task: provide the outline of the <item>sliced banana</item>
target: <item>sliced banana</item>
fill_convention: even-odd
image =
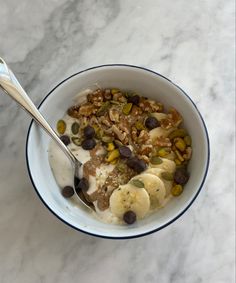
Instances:
[[[159,168],[169,172],[172,173],[174,173],[176,169],[176,165],[175,162],[166,158],[159,158],[163,161],[162,162],[161,164],[151,164],[151,167],[155,168]]]
[[[158,177],[152,174],[146,173],[142,173],[144,174],[140,174],[131,179],[131,181],[134,180],[138,180],[142,182],[143,182],[145,188],[149,195],[151,204],[151,208],[155,208],[162,205],[163,202],[165,198],[166,192],[165,186],[162,180]]]
[[[155,112],[156,113],[151,113],[151,116],[155,118],[159,121],[163,120],[161,119],[166,119],[167,118],[167,114],[163,113]]]
[[[166,193],[165,197],[169,195],[172,187],[173,185],[173,181],[168,181],[162,178],[161,174],[162,172],[166,172],[166,170],[159,168],[148,168],[145,172],[145,173],[152,174],[160,178],[163,182],[165,187]]]
[[[116,216],[120,218],[123,218],[124,213],[130,210],[134,212],[135,212],[136,215],[138,219],[140,219],[144,217],[149,210],[150,206],[150,200],[149,196],[147,192],[144,188],[140,188],[136,187],[133,185],[128,183],[128,184],[120,186],[118,189],[114,190],[110,198],[110,208],[112,213]]]
[[[162,128],[163,127],[158,127],[153,129],[149,132],[149,134],[151,139],[154,141],[158,138],[162,137],[166,138],[172,131],[174,131],[175,128],[171,128],[167,130]]]

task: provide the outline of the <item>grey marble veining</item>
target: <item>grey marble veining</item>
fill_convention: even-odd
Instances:
[[[115,282],[131,283],[136,282],[187,283],[191,282],[234,283],[235,191],[234,156],[235,133],[234,129],[235,107],[235,97],[234,64],[235,56],[234,35],[235,4],[233,0],[172,1],[154,0],[118,1],[72,0],[32,1],[0,0],[0,54],[9,64],[35,103],[39,103],[49,90],[65,77],[77,71],[96,65],[110,63],[126,63],[148,67],[170,78],[184,89],[196,103],[204,118],[208,127],[211,144],[211,164],[205,187],[191,208],[178,220],[170,226],[159,232],[143,238],[121,241],[107,240],[91,237],[75,231],[66,226],[53,216],[40,201],[32,188],[26,169],[24,152],[26,135],[30,119],[15,103],[1,93],[0,100],[0,274],[0,283],[23,282]]]

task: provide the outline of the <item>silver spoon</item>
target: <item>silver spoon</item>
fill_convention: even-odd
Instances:
[[[47,122],[34,104],[28,96],[18,81],[13,73],[9,68],[3,59],[0,56],[0,86],[4,91],[7,94],[13,99],[29,113],[32,117],[46,132],[58,145],[70,160],[74,171],[74,181],[79,177],[79,169],[82,164],[81,163],[66,146],[61,140],[56,133]],[[77,197],[81,203],[83,203],[85,207],[90,209],[94,209],[93,205],[87,202],[82,192],[77,193],[75,190],[75,184],[73,187],[74,193]]]

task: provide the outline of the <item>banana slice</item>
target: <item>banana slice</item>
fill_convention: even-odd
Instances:
[[[148,168],[145,172],[145,173],[152,174],[160,178],[163,182],[165,187],[166,193],[165,197],[169,195],[173,185],[173,181],[168,181],[162,178],[161,174],[163,173],[161,172],[166,172],[166,170],[159,168]]]
[[[136,187],[133,185],[128,183],[128,184],[120,186],[118,189],[114,190],[110,198],[110,208],[112,213],[116,216],[120,218],[123,218],[124,213],[130,210],[134,212],[135,212],[136,215],[138,219],[140,219],[144,217],[149,210],[150,206],[150,200],[149,196],[147,192],[144,188],[140,188]]]
[[[161,119],[166,119],[167,118],[167,114],[163,113],[155,112],[156,113],[151,113],[151,116],[155,118],[159,121],[163,120]]]
[[[162,162],[161,164],[151,164],[151,167],[155,168],[159,168],[169,172],[172,173],[174,173],[176,169],[176,165],[175,162],[166,158],[159,158],[163,161]]]
[[[144,174],[140,174],[131,179],[131,181],[134,180],[138,180],[142,182],[143,182],[145,188],[149,195],[151,204],[151,208],[155,208],[161,206],[165,198],[166,192],[166,190],[163,181],[158,177],[152,174],[146,173],[142,173]]]
[[[163,127],[159,127],[152,129],[149,133],[150,137],[154,142],[157,138],[162,137],[166,138],[172,131],[174,131],[175,128],[171,128],[167,130],[162,128]]]

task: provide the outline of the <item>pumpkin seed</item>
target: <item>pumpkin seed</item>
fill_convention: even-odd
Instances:
[[[116,105],[120,105],[120,102],[114,100],[110,100],[110,103]]]
[[[59,120],[57,123],[57,130],[60,135],[63,135],[65,132],[66,128],[66,124],[64,120]]]
[[[132,103],[128,103],[124,105],[122,110],[123,114],[128,115],[130,112],[132,108],[133,104]]]
[[[153,156],[150,161],[152,164],[158,165],[164,162],[162,160],[161,158],[157,156]]]
[[[133,181],[132,179],[130,183],[135,186],[139,188],[144,188],[144,183],[141,181],[137,179],[134,179]]]
[[[101,139],[103,142],[108,143],[114,142],[113,141],[114,138],[109,136],[108,136],[102,136]]]
[[[81,141],[79,137],[72,137],[71,139],[74,144],[78,146],[81,146]]]
[[[168,172],[162,172],[161,175],[162,178],[168,181],[173,181],[174,178],[172,173]]]
[[[79,124],[76,122],[74,122],[71,127],[71,130],[74,135],[78,134],[79,130]]]

